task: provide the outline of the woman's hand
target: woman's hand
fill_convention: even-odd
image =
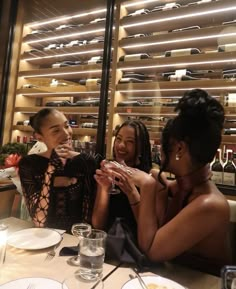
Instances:
[[[97,169],[95,174],[94,177],[97,183],[100,185],[103,190],[109,191],[111,187],[112,181],[111,177],[105,172],[103,170],[99,169]]]
[[[109,170],[109,174],[119,180],[119,181],[115,183],[118,185],[120,180],[120,183],[124,183],[129,182],[132,188],[134,186],[141,188],[144,185],[149,181],[151,181],[152,182],[156,180],[152,177],[152,175],[138,169],[126,166],[127,165],[120,165]],[[132,182],[132,186],[131,184]]]
[[[79,154],[79,153],[74,151],[71,145],[67,143],[63,144],[61,144],[56,147],[55,150],[57,154],[60,158],[63,164],[64,166],[65,164],[67,159],[73,158],[75,156]]]

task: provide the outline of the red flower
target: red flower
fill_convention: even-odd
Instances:
[[[13,167],[17,167],[19,162],[22,157],[22,156],[19,155],[15,153],[16,154],[11,154],[7,157],[5,159],[5,164],[4,162],[5,168]]]

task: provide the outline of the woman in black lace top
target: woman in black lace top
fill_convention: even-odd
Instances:
[[[37,227],[51,227],[65,229],[69,232],[73,223],[84,221],[90,223],[95,196],[96,184],[93,177],[96,167],[94,158],[87,154],[79,154],[73,150],[71,143],[72,130],[64,114],[55,109],[47,108],[41,110],[30,119],[30,123],[33,128],[36,139],[45,143],[48,150],[40,154],[32,154],[21,159],[19,166],[19,173],[22,186],[23,192],[30,215]]]

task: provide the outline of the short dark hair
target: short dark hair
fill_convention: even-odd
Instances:
[[[140,163],[137,167],[138,168],[143,171],[148,172],[150,171],[152,167],[151,146],[148,131],[146,127],[141,121],[137,120],[127,120],[119,126],[119,127],[116,131],[115,136],[115,140],[121,129],[122,128],[126,126],[130,126],[130,127],[134,128],[135,134],[135,157],[139,159]],[[114,145],[113,147],[113,155],[115,158]]]
[[[39,133],[41,133],[41,128],[46,117],[50,114],[57,110],[53,108],[44,108],[39,111],[34,115],[29,118],[31,127],[34,129],[34,132]]]
[[[199,165],[204,165],[212,161],[221,142],[221,137],[224,121],[224,108],[215,98],[211,96],[205,91],[201,89],[193,89],[195,90],[187,91],[179,101],[175,109],[178,115],[168,121],[162,133],[162,138],[161,142],[163,151],[165,155],[165,159],[164,164],[161,165],[161,171],[165,170],[169,161],[169,155],[171,148],[171,140],[184,141],[188,146],[191,158],[193,163]]]

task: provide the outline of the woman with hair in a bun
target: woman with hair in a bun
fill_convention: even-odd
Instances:
[[[36,227],[48,227],[64,229],[70,232],[72,224],[78,222],[91,222],[92,213],[96,190],[96,183],[93,177],[96,169],[95,159],[89,154],[75,152],[72,146],[72,130],[67,119],[64,114],[57,110],[52,108],[44,108],[30,118],[30,124],[34,130],[34,136],[39,141],[45,143],[47,150],[41,153],[28,155],[21,159],[19,166],[19,174],[24,195],[29,213]]]
[[[212,161],[221,142],[221,136],[224,120],[224,110],[221,104],[204,90],[197,89],[184,93],[175,109],[177,115],[167,122],[162,134],[161,147],[161,167],[158,175],[150,175],[138,170],[124,168],[110,172],[116,177],[121,179],[129,174],[129,181],[133,183],[140,188],[141,197],[138,224],[138,240],[140,247],[153,262],[160,262],[174,260],[214,274],[220,275],[221,266],[231,263],[227,234],[229,222],[229,207],[226,199],[211,180],[210,162]],[[171,181],[164,178],[163,171],[168,171],[175,175],[175,180]]]

